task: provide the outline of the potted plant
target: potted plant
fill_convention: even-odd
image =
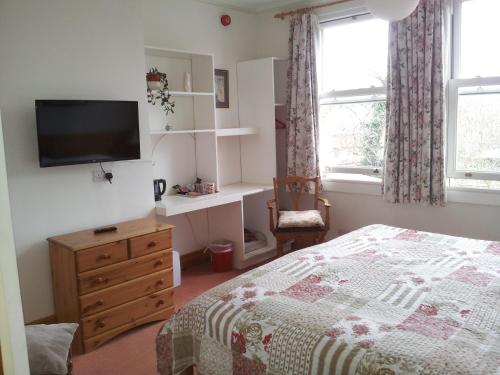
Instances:
[[[162,85],[162,75],[158,70],[156,67],[150,69],[150,71],[146,74],[146,78],[147,84],[149,90],[157,90],[161,89]]]
[[[174,112],[175,103],[169,91],[167,76],[166,74],[161,72],[154,66],[146,75],[146,79],[148,87],[147,94],[148,103],[154,105],[158,102],[167,115]]]

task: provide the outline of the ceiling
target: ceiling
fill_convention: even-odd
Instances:
[[[261,13],[263,12],[280,10],[294,6],[302,6],[314,2],[310,0],[198,0],[198,1],[215,5],[227,8],[253,13]],[[315,4],[322,1],[314,1]]]

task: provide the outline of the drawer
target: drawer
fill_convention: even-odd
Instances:
[[[94,315],[82,318],[82,328],[84,340],[121,326],[127,324],[133,323],[148,315],[155,313],[173,306],[173,287],[141,298]]]
[[[141,256],[162,250],[169,249],[172,247],[171,229],[165,231],[157,232],[129,239],[130,251],[130,257],[133,258]]]
[[[78,273],[101,267],[111,264],[123,261],[128,259],[127,243],[125,240],[92,248],[77,252],[76,257]]]
[[[172,270],[170,269],[165,271],[161,271],[150,275],[139,278],[98,291],[80,297],[80,306],[83,317],[85,316],[99,312],[124,303],[144,296],[160,290],[172,287],[173,283],[172,276]]]
[[[84,349],[86,353],[97,348],[103,344],[110,340],[116,336],[133,328],[147,323],[161,320],[163,321],[167,320],[174,314],[175,310],[173,306],[172,307],[162,310],[125,324],[113,329],[107,331],[103,333],[84,340]]]
[[[111,286],[135,279],[141,276],[148,275],[158,271],[167,269],[172,267],[172,254],[171,250],[166,250],[160,252],[128,260],[119,264],[111,265],[98,269],[85,272],[78,275],[79,283],[79,291],[80,295],[103,289]]]

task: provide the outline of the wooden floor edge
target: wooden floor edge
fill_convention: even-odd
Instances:
[[[196,265],[205,263],[210,262],[210,254],[208,251],[204,251],[204,249],[202,249],[187,254],[181,255],[180,258],[181,269],[184,270]]]
[[[50,315],[52,316],[49,316],[35,320],[25,323],[25,325],[45,324],[53,324],[57,323],[57,320],[55,315]]]

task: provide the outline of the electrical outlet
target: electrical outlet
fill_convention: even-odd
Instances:
[[[105,173],[112,173],[112,169],[110,168],[104,167],[104,171],[102,170],[100,166],[98,167],[96,167],[93,171],[93,181],[96,182],[102,182],[106,181],[105,177]]]

